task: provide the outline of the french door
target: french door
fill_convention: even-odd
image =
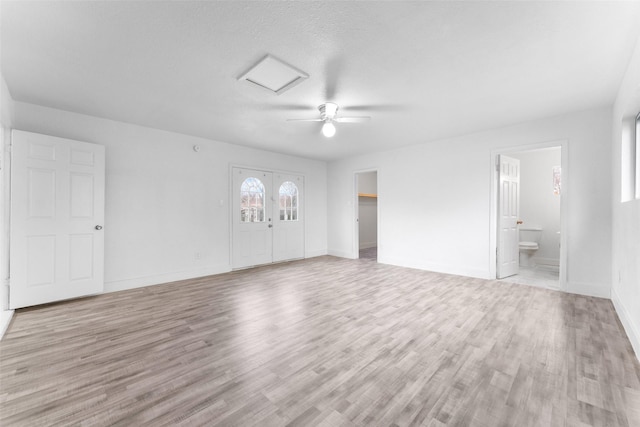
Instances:
[[[232,259],[232,268],[237,269],[304,257],[304,214],[302,201],[304,184],[303,177],[297,175],[234,167],[232,171]]]
[[[33,133],[12,130],[10,281],[10,308],[18,308],[103,292],[104,252],[104,234],[105,156],[104,146]]]
[[[273,262],[304,258],[304,240],[303,193],[304,185],[303,177],[290,174],[274,173],[274,177],[272,194],[274,194],[276,201],[273,206],[274,212],[273,216],[274,220],[273,235],[274,233],[273,246]]]

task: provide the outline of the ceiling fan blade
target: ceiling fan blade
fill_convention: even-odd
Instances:
[[[318,118],[316,119],[287,119],[287,121],[294,121],[311,122],[320,122],[325,121],[319,118]]]
[[[371,120],[371,117],[367,116],[354,116],[350,117],[338,117],[333,120],[339,123],[362,123]]]
[[[366,112],[370,111],[393,112],[401,112],[409,110],[410,106],[406,105],[388,104],[378,104],[374,105],[349,105],[345,107],[343,111],[348,112],[352,110]]]
[[[317,109],[311,105],[295,104],[285,104],[281,105],[269,105],[264,108],[268,110],[289,111],[306,111],[311,113],[312,115],[315,110],[317,113]]]

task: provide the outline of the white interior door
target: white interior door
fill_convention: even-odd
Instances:
[[[304,214],[303,210],[304,186],[304,181],[303,177],[289,174],[274,173],[273,192],[275,199],[273,217],[274,221],[273,236],[273,246],[274,250],[273,257],[274,262],[287,260],[304,258]]]
[[[104,258],[104,236],[102,228],[104,219],[105,152],[103,146],[15,130],[12,134],[10,274],[10,308],[17,308],[99,293],[103,292]]]
[[[519,270],[519,234],[518,230],[519,212],[519,183],[520,163],[518,159],[514,159],[500,154],[498,157],[499,184],[498,189],[498,239],[497,262],[497,278],[502,278],[517,274]]]
[[[232,212],[233,217],[232,224],[233,245],[232,268],[241,268],[269,263],[273,262],[273,212],[272,203],[274,198],[272,191],[273,186],[271,172],[239,168],[232,168],[232,189],[233,193],[232,200],[233,205]]]

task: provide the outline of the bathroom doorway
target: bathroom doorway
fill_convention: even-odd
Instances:
[[[562,233],[563,212],[563,175],[566,171],[566,144],[555,143],[497,152],[494,158],[505,155],[518,165],[519,182],[517,186],[516,209],[517,213],[516,232],[510,243],[500,234],[501,208],[500,203],[503,198],[500,193],[500,170],[496,170],[494,182],[495,212],[496,244],[495,248],[496,260],[496,277],[506,282],[530,285],[551,289],[564,289],[566,281],[565,265],[566,261],[566,245],[562,243],[565,238]],[[506,274],[500,272],[501,253],[506,249],[500,245],[512,245],[517,242],[517,257],[514,261],[517,265]]]
[[[378,198],[377,171],[357,172],[356,175],[357,203],[356,205],[357,235],[356,242],[357,248],[356,252],[359,258],[366,260],[377,261],[378,240]]]

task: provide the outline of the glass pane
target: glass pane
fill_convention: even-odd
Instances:
[[[286,181],[279,187],[279,201],[280,221],[296,221],[298,218],[297,205],[298,189],[296,185],[290,181]]]
[[[240,200],[241,204],[240,209],[240,222],[265,222],[265,205],[264,207],[265,193],[265,188],[261,181],[257,178],[249,177],[242,183],[240,191]]]

